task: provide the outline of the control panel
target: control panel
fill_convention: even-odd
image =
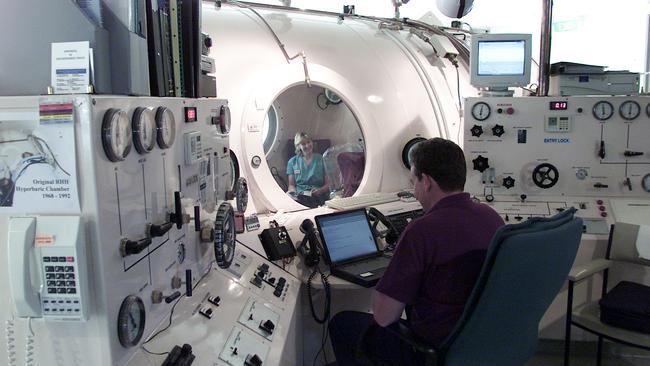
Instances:
[[[466,103],[467,114],[464,119],[465,132],[464,147],[468,166],[467,191],[483,196],[505,195],[580,196],[618,197],[631,196],[650,197],[650,151],[647,147],[647,138],[650,134],[650,97],[641,96],[617,97],[596,96],[582,97],[467,98]]]

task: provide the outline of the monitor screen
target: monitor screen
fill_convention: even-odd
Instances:
[[[472,36],[472,45],[470,63],[470,83],[476,87],[506,88],[512,86],[526,86],[530,81],[531,49],[531,34],[480,34]]]
[[[316,216],[316,221],[322,238],[332,264],[350,259],[367,255],[377,252],[378,248],[373,235],[364,208],[352,211]]]

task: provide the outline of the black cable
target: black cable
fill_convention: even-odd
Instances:
[[[457,60],[456,62],[451,63],[455,66],[457,78],[457,94],[459,105],[459,109],[457,110],[461,111],[462,109],[462,104],[460,92],[460,85],[459,68]],[[458,128],[457,137],[457,142],[460,143],[459,138],[460,140],[460,134],[462,127],[462,123],[461,123]]]
[[[237,243],[238,243],[257,254],[259,256],[266,259],[267,258],[266,256],[261,254],[257,251],[253,249],[239,240],[240,239],[235,239]],[[272,261],[268,261],[272,264],[297,280],[300,281],[300,279],[293,274]]]
[[[144,351],[149,354],[154,355],[168,355],[169,353],[170,352],[166,352],[158,353],[152,352],[148,350],[142,344],[141,349]]]
[[[310,308],[313,317],[316,322],[320,324],[325,324],[328,320],[330,315],[331,299],[331,292],[330,285],[328,281],[327,276],[320,271],[320,268],[316,267],[310,275],[308,279],[307,286],[308,296]],[[312,282],[314,278],[318,274],[320,274],[320,278],[325,292],[325,304],[322,317],[318,317],[314,308],[312,292]]]
[[[144,342],[143,342],[141,346],[145,351],[145,352],[152,353],[144,349],[144,344],[146,344],[152,340],[158,335],[169,328],[170,327],[172,323],[172,319],[175,307],[180,301],[180,300],[184,298],[183,296],[180,296],[173,305],[170,312],[169,321],[168,325],[164,328],[160,330],[150,337]],[[210,269],[203,274],[203,275],[197,282],[193,287],[194,290],[201,282],[210,272]],[[210,262],[210,268],[212,268],[212,266],[215,261]],[[165,352],[167,353],[157,354],[159,355],[166,354],[170,352]],[[151,354],[155,354],[157,353],[153,353]]]

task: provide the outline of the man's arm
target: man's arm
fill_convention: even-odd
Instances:
[[[405,304],[393,298],[375,290],[375,294],[373,308],[374,319],[380,326],[385,327],[397,321],[400,317],[405,308]]]

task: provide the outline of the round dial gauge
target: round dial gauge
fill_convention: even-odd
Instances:
[[[165,107],[158,107],[156,111],[155,118],[156,125],[157,131],[157,136],[156,140],[161,149],[165,149],[169,148],[173,144],[175,137],[175,119],[173,114],[171,110]]]
[[[650,173],[648,174],[646,174],[642,179],[642,187],[646,192],[650,192]]]
[[[483,121],[487,119],[490,115],[491,114],[491,110],[488,104],[484,102],[478,102],[472,106],[472,110],[471,111],[472,115],[475,119],[479,121]]]
[[[650,116],[650,103],[648,103],[648,105],[646,107],[646,113],[649,118]]]
[[[111,162],[123,161],[131,150],[132,141],[131,128],[126,112],[122,110],[111,108],[104,115],[102,126],[102,144],[107,157]]]
[[[219,267],[225,269],[229,267],[234,257],[235,249],[235,244],[236,237],[234,221],[234,211],[232,206],[228,202],[223,202],[219,207],[214,223],[214,249],[216,262]]]
[[[611,103],[606,101],[598,101],[594,106],[592,110],[594,117],[600,121],[604,121],[612,117],[614,109]]]
[[[156,124],[152,110],[148,108],[138,107],[134,112],[132,119],[133,140],[135,148],[138,153],[143,154],[150,152],[154,148],[156,141]]]
[[[118,315],[118,337],[122,346],[128,348],[137,345],[143,335],[145,327],[145,309],[143,301],[137,296],[133,295],[129,295],[122,302]]]
[[[640,113],[640,105],[635,101],[628,100],[622,103],[619,108],[619,112],[620,116],[626,120],[632,120],[638,117]]]

